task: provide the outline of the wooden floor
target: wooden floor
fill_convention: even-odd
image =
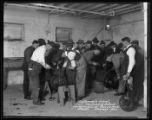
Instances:
[[[55,99],[55,101],[48,101],[49,95],[46,98],[45,105],[41,106],[39,106],[33,105],[31,100],[25,100],[23,99],[22,86],[20,85],[14,85],[12,86],[8,86],[8,88],[7,89],[3,91],[4,95],[3,102],[3,110],[4,116],[47,116],[52,117],[50,116],[64,117],[62,116],[69,117],[114,117],[129,117],[146,118],[147,114],[146,112],[143,112],[143,106],[138,107],[135,111],[131,112],[126,112],[119,108],[119,98],[121,97],[114,96],[114,91],[111,91],[107,89],[105,93],[103,94],[98,94],[93,92],[87,97],[82,100],[77,102],[74,106],[69,102],[66,103],[65,106],[61,107],[60,106]],[[86,101],[108,101],[108,99],[111,104],[115,104],[115,109],[111,109],[109,108],[106,110],[99,110],[92,108],[88,109],[90,110],[85,110],[81,108],[80,107],[80,103],[82,107],[82,104],[86,103]],[[78,107],[79,105],[79,109]]]

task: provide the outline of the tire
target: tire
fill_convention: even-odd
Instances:
[[[126,99],[125,97],[127,96],[123,95],[125,96],[121,96],[119,100],[119,104],[121,109],[127,112],[131,112],[131,111],[135,110],[135,106],[133,102],[130,98]]]

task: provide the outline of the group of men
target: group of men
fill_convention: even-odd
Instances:
[[[81,99],[90,93],[90,89],[96,92],[104,93],[104,87],[114,88],[116,91],[115,95],[122,95],[126,92],[125,88],[125,84],[127,80],[131,77],[133,78],[133,81],[128,81],[133,84],[133,97],[136,102],[138,102],[142,93],[143,81],[144,79],[142,75],[144,74],[144,61],[143,52],[139,46],[139,40],[131,41],[129,37],[125,37],[121,39],[122,43],[116,44],[113,40],[108,44],[95,38],[86,42],[79,40],[75,43],[71,40],[67,42],[60,43],[56,43],[48,40],[47,44],[44,39],[33,40],[32,46],[28,47],[24,52],[24,82],[23,86],[24,94],[24,98],[29,100],[32,99],[34,105],[43,105],[42,101],[45,100],[46,84],[47,83],[51,93],[50,100],[53,100],[53,93],[56,92],[58,93],[58,102],[63,106],[67,97],[74,105],[76,101]]]

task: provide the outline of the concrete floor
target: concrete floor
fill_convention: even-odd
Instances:
[[[4,116],[55,116],[59,117],[62,116],[69,117],[67,116],[74,117],[88,117],[112,117],[130,117],[145,118],[147,117],[147,113],[145,112],[143,112],[143,106],[137,107],[139,108],[132,112],[126,112],[122,110],[119,107],[119,98],[121,97],[114,96],[114,91],[106,90],[107,91],[103,94],[98,94],[93,92],[87,97],[82,100],[82,101],[85,100],[91,101],[95,100],[100,101],[106,101],[110,100],[110,103],[113,104],[114,102],[117,107],[117,110],[111,110],[109,109],[105,111],[101,110],[96,110],[92,109],[88,110],[80,110],[76,109],[76,104],[77,106],[80,102],[80,101],[75,104],[75,107],[72,106],[71,102],[68,102],[62,107],[58,104],[56,100],[54,101],[48,101],[49,95],[46,98],[45,105],[41,106],[39,106],[33,105],[31,100],[24,100],[23,98],[22,85],[14,85],[12,86],[8,86],[8,88],[7,89],[2,92],[4,92],[3,99],[3,110]]]

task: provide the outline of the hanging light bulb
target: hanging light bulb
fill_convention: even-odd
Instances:
[[[110,30],[110,25],[108,23],[106,26],[106,30]]]
[[[110,25],[108,24],[105,26],[108,28],[110,28]]]

